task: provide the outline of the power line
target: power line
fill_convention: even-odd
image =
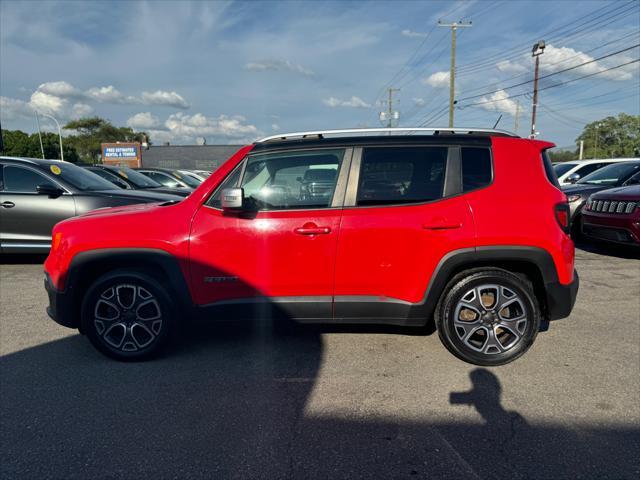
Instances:
[[[631,50],[640,46],[640,42],[632,46],[616,51],[577,65],[544,75],[538,78],[540,80],[572,70],[595,62]],[[495,90],[461,98],[458,102],[480,97],[491,94],[525,85],[533,82],[532,80],[525,81]]]
[[[591,77],[626,66],[631,64],[640,62],[640,59],[637,59],[618,65],[596,72],[569,80],[552,85],[541,88],[538,90],[541,91],[546,90],[564,85],[583,79]],[[527,92],[515,95],[512,95],[507,98],[478,102],[461,106],[463,108],[497,102],[515,98],[523,96],[528,95],[528,92]]]

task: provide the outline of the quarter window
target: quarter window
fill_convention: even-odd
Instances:
[[[245,200],[249,208],[264,210],[324,208],[330,207],[336,185],[339,170],[344,154],[344,149],[331,150],[299,151],[293,152],[251,155],[248,159],[241,185],[244,190]]]
[[[424,202],[442,198],[448,149],[444,147],[371,147],[364,149],[362,158],[357,197],[357,206],[386,205]]]
[[[462,161],[462,169],[463,191],[465,192],[486,186],[490,184],[492,179],[492,169],[489,149],[483,148],[464,147],[461,149]]]
[[[29,169],[13,166],[4,166],[4,190],[8,192],[33,193],[37,193],[36,186],[45,184],[52,185],[54,184],[42,175]]]

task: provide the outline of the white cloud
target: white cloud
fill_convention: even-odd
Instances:
[[[401,31],[401,35],[412,38],[418,37],[419,38],[425,38],[427,35],[427,33],[418,32],[407,29],[405,29]]]
[[[245,123],[246,119],[241,116],[231,116],[221,115],[217,117],[207,117],[200,113],[189,115],[181,113],[177,113],[169,116],[165,123],[166,129],[171,133],[174,138],[192,139],[200,136],[207,137],[220,137],[236,139],[255,139],[260,135],[260,131],[253,125]]]
[[[506,113],[515,117],[517,106],[516,102],[510,98],[507,92],[502,89],[487,97],[482,97],[478,102],[480,107],[486,110]]]
[[[274,123],[270,125],[272,126],[271,127],[273,131],[279,131],[280,129],[280,128],[279,124],[275,123]]]
[[[245,65],[246,70],[259,72],[268,71],[287,71],[307,76],[314,76],[315,74],[313,71],[299,64],[294,63],[288,60],[267,60],[263,61],[250,62]]]
[[[415,106],[421,107],[425,105],[426,103],[426,101],[422,98],[414,97],[412,100]]]
[[[154,92],[143,92],[141,98],[143,104],[150,105],[156,105],[169,106],[182,109],[186,109],[190,108],[190,104],[180,95],[174,91],[169,92],[167,91],[158,90]]]
[[[450,73],[446,71],[442,71],[440,72],[436,72],[432,74],[428,77],[422,80],[423,83],[430,86],[434,88],[440,88],[449,87],[449,81]]]
[[[10,121],[18,119],[34,119],[34,112],[29,103],[22,100],[1,96],[0,97],[0,118],[5,121]]]
[[[136,103],[136,99],[132,97],[126,97],[112,85],[104,87],[94,87],[87,90],[84,94],[89,98],[100,103],[122,104],[131,103]]]
[[[59,116],[63,117],[67,114],[69,106],[69,101],[65,98],[50,94],[42,91],[36,90],[31,96],[29,104],[34,108],[38,110],[55,116]]]
[[[82,103],[75,103],[72,107],[71,113],[71,117],[76,119],[88,116],[93,112],[93,108],[89,105]]]
[[[83,96],[83,93],[78,89],[72,85],[65,81],[57,81],[55,82],[50,82],[44,83],[38,86],[37,91],[39,91],[51,95],[60,97],[73,98],[79,98]]]
[[[578,67],[563,74],[569,76],[581,76],[601,72],[600,77],[616,81],[622,81],[632,79],[636,67],[632,65],[604,72],[608,68],[632,59],[616,55],[614,60],[610,62],[604,60],[593,62],[594,58],[587,54],[568,47],[555,47],[549,43],[540,57],[540,63],[541,75],[553,73],[588,62],[592,62],[587,65]],[[513,61],[507,60],[499,62],[495,67],[504,72],[519,73],[531,70],[531,58],[529,53]]]
[[[507,73],[521,73],[527,71],[527,67],[519,63],[511,62],[507,60],[499,62],[495,66],[501,71]]]
[[[154,129],[158,129],[161,125],[160,119],[149,112],[141,112],[134,115],[127,120],[126,124],[130,127],[137,130]]]
[[[359,108],[369,108],[372,106],[367,103],[359,97],[353,96],[347,100],[343,100],[333,97],[323,100],[324,104],[332,108],[340,107]]]

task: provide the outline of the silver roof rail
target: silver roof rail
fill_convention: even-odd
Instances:
[[[276,140],[285,140],[293,138],[303,138],[312,136],[343,135],[349,134],[354,135],[373,133],[383,134],[386,133],[398,133],[402,132],[409,133],[411,132],[436,134],[441,133],[446,134],[459,133],[463,134],[484,133],[491,133],[514,137],[518,137],[518,134],[503,130],[487,128],[480,128],[442,127],[438,128],[432,127],[396,127],[392,128],[357,128],[329,130],[321,130],[287,133],[269,136],[260,139],[255,143],[261,143]]]

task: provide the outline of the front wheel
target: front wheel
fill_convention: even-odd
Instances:
[[[532,285],[518,276],[505,270],[493,269],[483,269],[465,272],[455,277],[446,288],[436,310],[436,325],[441,340],[447,349],[460,359],[473,364],[485,366],[495,366],[509,363],[524,354],[534,342],[540,326],[541,314]]]
[[[82,305],[82,328],[93,345],[102,353],[117,360],[132,361],[147,359],[160,353],[166,345],[174,329],[174,318],[168,294],[161,284],[146,274],[127,270],[119,270],[100,277],[90,286]]]

